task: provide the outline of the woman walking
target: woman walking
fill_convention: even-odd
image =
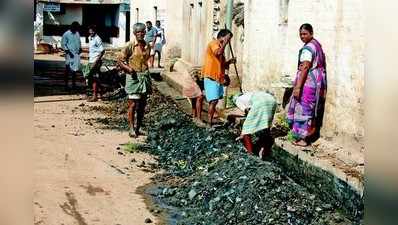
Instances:
[[[304,45],[299,52],[298,69],[294,83],[293,94],[288,105],[287,118],[292,130],[292,133],[295,139],[294,144],[301,146],[307,146],[310,142],[312,137],[319,131],[322,121],[322,115],[327,86],[326,73],[326,66],[325,55],[320,44],[313,36],[313,27],[309,24],[303,24],[299,30],[301,39],[304,43]]]

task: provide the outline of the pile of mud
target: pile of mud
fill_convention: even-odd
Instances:
[[[247,155],[242,145],[234,140],[236,135],[231,128],[208,129],[196,127],[187,115],[178,109],[176,105],[172,100],[161,95],[155,90],[148,102],[148,111],[145,118],[145,126],[148,132],[148,143],[149,147],[142,150],[156,156],[160,167],[167,172],[157,177],[157,186],[156,191],[151,191],[154,201],[169,209],[173,208],[178,215],[173,219],[173,223],[188,225],[201,224],[205,225],[220,224],[307,224],[360,224],[360,218],[351,218],[345,214],[337,202],[327,201],[320,196],[312,193],[289,177],[277,163],[271,160],[262,162],[258,157]],[[114,118],[119,118],[121,112],[126,112],[126,101],[119,101],[111,104],[111,109],[107,110],[110,116],[114,115]],[[126,120],[119,120],[121,128],[126,126]],[[180,182],[169,182],[176,179]]]
[[[146,151],[158,157],[160,166],[168,172],[168,176],[176,176],[184,179],[179,185],[163,187],[153,196],[170,206],[179,208],[182,214],[177,224],[319,224],[359,224],[359,221],[353,221],[342,213],[337,202],[324,202],[321,197],[311,193],[305,188],[289,178],[275,162],[258,160],[259,158],[248,155],[241,144],[236,142],[234,133],[227,129],[209,129],[196,127],[191,121],[189,117],[177,108],[173,101],[155,93],[149,100],[150,111],[147,115],[146,120],[148,131],[148,142],[151,147]]]

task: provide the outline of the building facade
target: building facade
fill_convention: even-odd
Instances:
[[[80,32],[82,39],[82,44],[85,45],[88,43],[87,34],[87,27],[92,24],[97,26],[98,32],[106,46],[119,47],[130,39],[130,2],[125,0],[41,0],[37,0],[35,3],[35,42],[45,42],[59,47],[62,35],[69,27],[73,21],[79,22],[82,26]]]
[[[287,0],[247,0],[245,6],[245,21],[248,21],[245,27],[243,88],[247,90],[270,89],[279,79],[292,80],[296,74],[298,52],[303,44],[299,38],[298,31],[301,24],[308,23],[313,25],[315,38],[319,40],[322,45],[326,55],[327,67],[328,90],[323,129],[322,134],[329,137],[338,136],[347,136],[359,138],[364,136],[364,66],[365,61],[364,14],[363,2],[359,0],[318,1],[314,0],[291,1]]]
[[[242,81],[243,91],[262,90],[271,90],[278,95],[280,101],[288,82],[290,85],[296,74],[298,52],[303,44],[299,37],[298,30],[301,24],[310,23],[314,26],[315,37],[323,46],[326,55],[328,79],[328,90],[322,135],[328,137],[352,137],[356,139],[364,137],[364,61],[365,48],[364,29],[364,9],[363,2],[359,0],[342,0],[330,1],[308,0],[293,1],[287,0],[233,0],[232,30],[234,34],[232,46],[238,61],[238,71]],[[167,48],[169,57],[178,57],[189,67],[196,67],[201,65],[203,55],[206,45],[227,22],[227,0],[191,0],[155,1],[132,0],[131,5],[142,5],[139,19],[144,21],[148,18],[154,20],[154,4],[165,9],[163,20],[166,30]]]
[[[156,20],[160,20],[161,24],[165,31],[165,35],[166,43],[164,47],[164,51],[166,55],[170,55],[180,56],[181,52],[180,47],[182,38],[177,36],[182,34],[182,6],[183,0],[163,1],[165,0],[131,0],[131,24],[139,22],[144,23],[147,21],[151,21],[154,26]]]

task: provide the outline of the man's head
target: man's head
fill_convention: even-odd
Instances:
[[[145,28],[146,28],[145,24],[141,23],[137,23],[133,25],[133,32],[135,36],[137,41],[141,41],[144,40],[145,34],[146,33]]]
[[[313,38],[313,28],[311,24],[306,23],[306,24],[301,25],[299,30],[300,38],[304,43],[306,43],[310,42]]]
[[[88,32],[91,37],[94,37],[96,35],[97,31],[97,29],[95,25],[90,25],[88,28]]]
[[[156,20],[156,24],[155,22],[156,27],[160,27],[161,25],[161,24],[160,20]]]
[[[217,35],[217,39],[223,42],[228,41],[233,37],[233,35],[231,31],[227,29],[221,29]]]
[[[73,21],[75,22],[72,22],[70,29],[72,33],[76,33],[78,30],[80,25],[77,21]]]
[[[152,27],[152,22],[151,21],[147,21],[146,24],[147,29],[150,30]]]

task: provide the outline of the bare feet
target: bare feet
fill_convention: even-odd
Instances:
[[[137,138],[138,136],[132,127],[129,132],[129,137],[133,138]]]
[[[243,137],[245,136],[242,135],[238,136],[235,140],[235,141],[239,141],[243,139]]]
[[[135,133],[137,137],[141,135],[146,135],[148,134],[144,131],[135,130]]]
[[[211,123],[211,127],[215,128],[219,128],[224,126],[224,123],[220,120],[213,120],[212,125]]]
[[[262,147],[259,152],[258,155],[260,158],[260,159],[264,159],[264,155],[265,151],[264,147]]]
[[[302,140],[299,140],[292,143],[297,146],[304,147],[308,146],[308,143],[306,141]]]
[[[270,150],[266,150],[264,147],[262,147],[259,152],[258,155],[262,160],[266,159],[269,155],[270,157],[271,152]]]
[[[201,119],[197,118],[193,118],[193,122],[199,127],[206,127],[206,125]]]
[[[95,102],[99,100],[95,97],[90,97],[92,98],[88,98],[87,101],[88,102]]]
[[[215,111],[213,119],[218,119],[220,116],[218,112],[216,111]]]

